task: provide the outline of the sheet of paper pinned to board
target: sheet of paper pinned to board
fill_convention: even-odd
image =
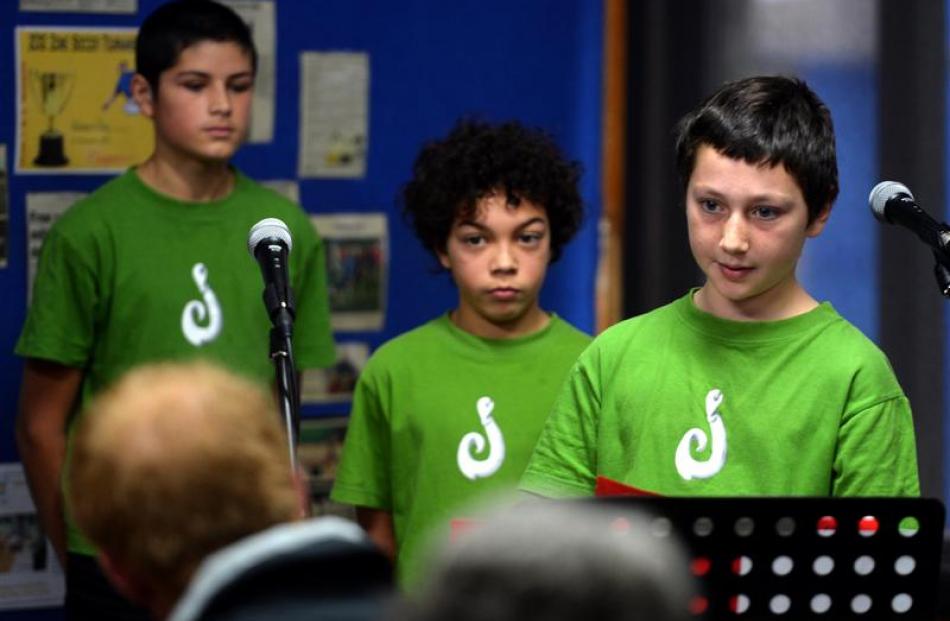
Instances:
[[[60,12],[116,14],[135,14],[138,10],[138,0],[20,0],[19,11],[46,12]]]
[[[44,240],[53,224],[61,217],[66,210],[87,194],[79,192],[47,192],[43,193],[27,193],[26,198],[27,254],[27,306],[30,302],[40,251]]]
[[[122,171],[145,160],[154,150],[154,134],[151,121],[142,114],[132,96],[131,84],[134,73],[136,30],[131,28],[53,27],[20,26],[15,29],[16,49],[16,139],[15,172],[21,174],[97,174]]]
[[[267,143],[273,140],[274,117],[276,90],[276,3],[271,0],[221,0],[235,11],[249,25],[258,56],[257,71],[255,76],[251,118],[247,142],[252,143]]]
[[[9,187],[8,183],[9,179],[7,168],[7,155],[6,144],[0,144],[0,268],[5,268],[8,264],[9,242]]]
[[[370,70],[368,54],[357,52],[303,52],[301,56],[300,95],[300,151],[298,161],[298,176],[304,178],[362,178],[366,176],[368,145],[369,85]]]
[[[304,370],[302,374],[300,401],[305,404],[342,403],[351,401],[357,380],[369,357],[369,344],[364,342],[337,342],[336,347],[337,360],[331,367],[323,369],[317,368]]]
[[[41,528],[34,504],[30,495],[22,465],[18,463],[1,463],[0,468],[0,610],[7,610],[59,606],[63,604],[65,587],[63,574],[51,545],[47,541]]]
[[[382,330],[385,318],[388,269],[388,228],[385,213],[337,213],[310,216],[312,221],[323,241],[326,249],[327,281],[332,326],[335,331],[367,331]]]

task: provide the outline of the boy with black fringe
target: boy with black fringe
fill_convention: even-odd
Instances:
[[[249,179],[228,163],[247,135],[257,58],[249,28],[233,10],[211,0],[177,0],[160,6],[144,20],[136,40],[136,71],[130,88],[141,113],[153,122],[155,147],[151,156],[71,207],[50,231],[41,252],[31,306],[15,352],[26,359],[17,424],[17,443],[41,522],[66,570],[66,607],[68,619],[145,619],[145,612],[133,608],[109,587],[94,558],[96,551],[71,520],[60,484],[72,430],[89,400],[131,368],[143,363],[203,357],[268,386],[275,375],[268,355],[270,323],[260,297],[260,272],[245,251],[248,230],[261,219],[274,216],[288,224],[295,244],[288,265],[298,304],[294,340],[295,358],[300,368],[328,366],[333,359],[322,245],[303,209]]]
[[[775,495],[898,496],[919,494],[914,432],[909,404],[882,352],[826,302],[818,303],[798,282],[794,271],[806,240],[822,232],[839,189],[831,113],[803,81],[781,77],[754,77],[727,84],[680,121],[676,152],[683,186],[691,250],[707,281],[675,302],[614,326],[600,335],[579,359],[559,397],[522,480],[521,489],[549,497],[581,496],[616,488],[615,483],[653,494],[685,496]]]

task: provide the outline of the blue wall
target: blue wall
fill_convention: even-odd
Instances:
[[[582,191],[590,210],[584,227],[549,274],[542,304],[588,332],[594,328],[594,275],[596,264],[596,223],[600,210],[602,4],[581,0],[484,0],[379,2],[367,0],[277,0],[277,94],[274,142],[244,147],[235,163],[256,179],[295,178],[297,168],[299,51],[362,50],[370,54],[370,146],[365,180],[301,180],[301,203],[312,213],[387,211],[390,215],[390,275],[386,324],[381,332],[342,335],[348,340],[366,340],[374,346],[453,306],[457,296],[448,276],[431,274],[436,262],[424,253],[397,213],[395,197],[423,140],[444,134],[460,115],[476,115],[488,120],[515,119],[550,130],[566,152],[585,166]],[[22,362],[11,354],[25,311],[26,263],[24,210],[26,192],[64,190],[91,191],[108,178],[96,175],[10,175],[9,264],[0,271],[0,290],[5,294],[0,310],[0,461],[17,461],[12,432]],[[18,25],[136,26],[160,1],[140,0],[138,16],[19,13],[16,0],[0,1],[0,64],[6,77],[0,88],[0,142],[7,144],[9,161],[13,159],[15,135],[14,28]],[[4,618],[33,620],[59,618],[57,611],[4,613]],[[319,415],[325,411],[311,408],[304,415]]]
[[[874,341],[878,336],[877,230],[879,226],[868,208],[868,194],[877,181],[877,105],[875,67],[869,62],[804,67],[799,72],[830,109],[835,127],[839,172],[840,193],[827,226],[819,237],[808,241],[799,268],[799,278],[816,299],[830,301],[841,315],[853,323]]]

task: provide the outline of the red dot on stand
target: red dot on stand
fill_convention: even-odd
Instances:
[[[832,516],[823,516],[818,520],[817,529],[820,536],[829,536],[835,534],[837,527],[837,520]]]
[[[709,559],[705,557],[698,557],[692,560],[690,569],[694,576],[701,577],[709,573],[711,567],[711,563]]]
[[[860,535],[867,537],[873,536],[879,530],[879,522],[877,518],[873,516],[864,516],[859,521],[858,527]]]
[[[691,614],[695,615],[699,615],[705,613],[708,608],[709,603],[707,598],[702,596],[695,596],[691,601],[689,606],[689,610]]]

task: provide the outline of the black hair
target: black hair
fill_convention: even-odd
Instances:
[[[160,6],[147,16],[140,27],[136,41],[136,71],[147,80],[153,92],[157,94],[161,73],[176,64],[182,51],[193,45],[204,41],[229,42],[237,44],[251,59],[253,71],[257,70],[257,54],[248,25],[229,7],[211,0],[174,0]]]
[[[676,154],[679,176],[685,192],[694,167],[699,146],[708,145],[725,156],[752,164],[772,166],[782,164],[798,184],[808,207],[808,223],[814,221],[823,209],[832,205],[837,196],[839,188],[834,131],[830,111],[803,80],[783,76],[758,76],[727,83],[680,120],[677,129]]]
[[[551,261],[557,260],[563,247],[578,230],[583,218],[583,203],[577,187],[581,172],[580,163],[566,160],[552,138],[542,130],[529,128],[515,121],[498,124],[469,120],[458,121],[446,138],[426,143],[413,165],[413,177],[401,190],[404,213],[424,247],[436,254],[444,251],[455,220],[473,217],[478,200],[498,191],[504,191],[508,204],[516,207],[525,199],[543,208],[549,220]]]

